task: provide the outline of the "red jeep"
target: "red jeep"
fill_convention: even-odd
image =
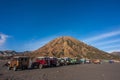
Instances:
[[[44,67],[49,67],[50,65],[50,58],[48,57],[37,57],[35,62],[32,63],[32,68],[38,67],[36,68],[42,69]]]
[[[59,66],[58,61],[59,60],[55,57],[50,57],[50,66],[53,67]]]

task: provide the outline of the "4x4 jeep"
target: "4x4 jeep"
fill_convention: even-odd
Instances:
[[[27,69],[29,65],[29,57],[25,56],[16,56],[12,58],[8,63],[9,65],[8,66],[8,70],[14,69],[12,70],[16,71],[18,69]]]
[[[96,59],[92,61],[94,62],[92,63],[97,64],[101,64],[101,60],[97,59]]]
[[[58,59],[55,57],[50,57],[50,66],[53,67],[59,66]]]
[[[50,65],[50,58],[48,57],[37,57],[35,62],[32,63],[32,68],[38,67],[36,68],[42,69],[44,67],[49,67]]]
[[[63,57],[63,58],[65,61],[65,65],[70,65],[71,61],[71,58],[67,57]]]

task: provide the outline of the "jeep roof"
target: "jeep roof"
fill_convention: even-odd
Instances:
[[[15,56],[12,58],[30,58],[27,56]]]

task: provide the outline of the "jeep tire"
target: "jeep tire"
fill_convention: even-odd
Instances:
[[[17,69],[15,65],[13,68],[14,71],[17,71]]]
[[[41,63],[39,66],[39,69],[42,69],[43,67],[43,65]]]
[[[12,67],[8,66],[8,70],[11,70],[11,68]]]

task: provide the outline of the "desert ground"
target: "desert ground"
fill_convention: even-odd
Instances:
[[[10,71],[6,69],[8,68],[3,66],[4,62],[5,61],[1,61],[0,64],[0,80],[120,80],[120,63],[115,63],[111,64],[107,63],[99,64],[81,64],[65,66],[50,68],[45,68],[40,70],[40,69],[23,70],[14,71],[10,70]]]

